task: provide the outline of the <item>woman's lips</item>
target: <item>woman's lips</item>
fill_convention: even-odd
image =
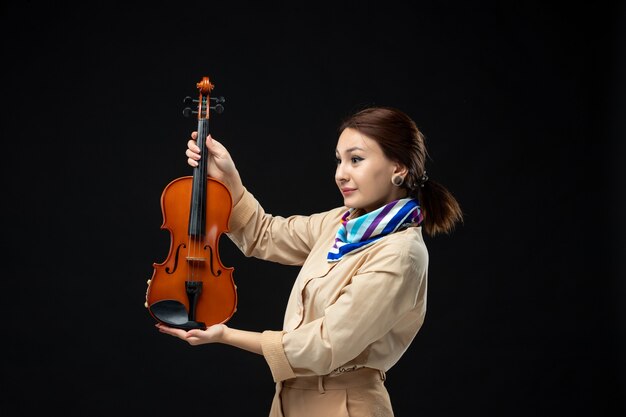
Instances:
[[[342,189],[341,190],[342,194],[345,196],[349,195],[357,189],[348,188],[344,188]]]

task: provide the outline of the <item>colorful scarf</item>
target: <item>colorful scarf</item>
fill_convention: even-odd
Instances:
[[[405,198],[390,203],[376,210],[353,219],[347,220],[355,209],[350,209],[342,216],[341,225],[336,235],[335,241],[327,256],[328,262],[338,262],[345,254],[360,250],[373,243],[377,240],[396,231],[404,226],[412,224],[419,225],[424,218],[417,199]]]

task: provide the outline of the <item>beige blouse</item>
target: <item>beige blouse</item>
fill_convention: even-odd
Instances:
[[[286,308],[283,331],[266,331],[262,333],[262,350],[275,382],[300,376],[332,375],[363,367],[368,367],[387,371],[398,361],[416,335],[424,320],[426,309],[428,254],[421,232],[421,227],[412,227],[384,237],[362,250],[345,255],[339,262],[329,263],[325,258],[332,245],[346,206],[309,216],[297,215],[285,218],[266,213],[251,193],[247,191],[231,212],[228,235],[245,255],[289,265],[302,265],[301,270],[293,286]]]

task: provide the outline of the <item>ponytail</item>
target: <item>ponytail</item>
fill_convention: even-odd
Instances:
[[[449,234],[454,230],[456,223],[463,222],[463,213],[457,201],[451,193],[442,185],[428,178],[418,190],[418,199],[424,214],[424,220],[422,225],[426,234],[432,237],[442,233]]]

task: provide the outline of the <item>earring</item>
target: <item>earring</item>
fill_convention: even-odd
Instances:
[[[404,182],[404,177],[403,177],[400,175],[394,175],[391,179],[392,184],[398,187],[400,187]]]

